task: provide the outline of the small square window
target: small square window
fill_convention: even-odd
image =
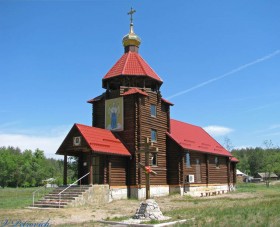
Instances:
[[[156,105],[151,104],[153,105],[150,106],[151,116],[156,117]]]
[[[151,129],[151,142],[157,142],[157,131],[153,129]]]

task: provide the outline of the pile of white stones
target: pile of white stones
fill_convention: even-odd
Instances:
[[[133,219],[158,220],[166,220],[170,218],[168,217],[163,216],[158,204],[153,199],[149,199],[147,200],[142,202],[140,205],[139,209],[137,209],[135,216],[134,215]]]

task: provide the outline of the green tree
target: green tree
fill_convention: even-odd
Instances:
[[[33,152],[30,150],[25,150],[23,153],[19,148],[7,147],[0,147],[0,187],[8,187],[6,186],[14,187],[21,187],[38,186],[43,184],[42,181],[48,178],[54,178],[58,179],[56,183],[62,183],[63,166],[63,162],[60,160],[51,159],[47,159],[44,154],[44,151],[37,149]]]
[[[9,147],[7,148],[4,147],[0,148],[0,184],[3,188],[9,185],[9,184],[13,185],[19,178],[15,174],[19,172],[19,169],[17,167],[17,158],[20,154],[20,150],[17,148]],[[16,180],[15,178],[16,176]]]

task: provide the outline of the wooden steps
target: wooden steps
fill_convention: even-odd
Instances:
[[[80,186],[73,186],[67,189],[65,192],[61,193],[61,197],[59,195],[59,193],[63,191],[66,187],[67,186],[62,186],[55,189],[53,191],[46,195],[41,199],[35,202],[31,207],[34,208],[63,208],[65,207],[74,201],[90,188],[93,186],[89,185],[82,185]],[[59,203],[59,199],[60,197],[61,199]]]

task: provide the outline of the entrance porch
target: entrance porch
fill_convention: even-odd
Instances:
[[[80,153],[81,154],[74,156],[78,158],[77,165],[78,165],[77,172],[78,179],[82,178],[78,184],[83,185],[104,184],[109,184],[110,180],[110,173],[109,168],[111,164],[110,161],[110,156],[108,156],[100,154],[95,154],[91,152],[86,153],[82,152]],[[73,182],[67,182],[68,176],[68,159],[69,155],[64,154],[64,163],[63,184],[66,185]]]
[[[74,124],[70,131],[64,140],[56,153],[56,154],[64,156],[64,163],[63,184],[67,185],[67,174],[67,160],[70,155],[78,158],[78,179],[88,174],[86,177],[82,178],[80,183],[85,185],[102,184],[126,186],[127,175],[126,177],[127,169],[128,157],[132,157],[130,153],[124,145],[114,133],[108,130],[79,124]]]

